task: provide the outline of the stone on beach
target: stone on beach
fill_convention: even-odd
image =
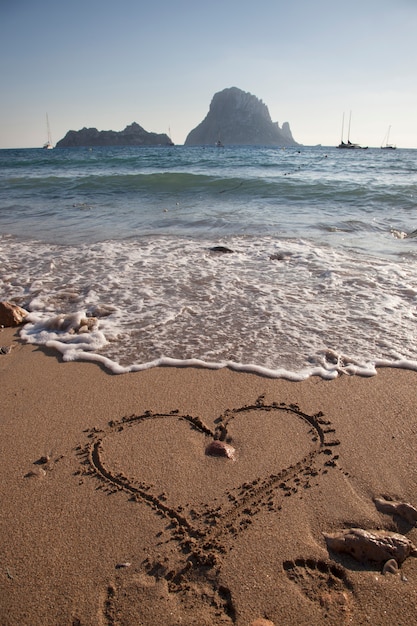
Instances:
[[[21,325],[24,321],[25,318],[29,312],[19,306],[11,303],[7,301],[2,301],[0,304],[0,326],[9,327],[13,327]]]
[[[369,531],[358,528],[351,528],[333,533],[323,533],[329,550],[336,552],[349,554],[359,562],[367,562],[384,563],[391,559],[395,559],[399,565],[409,556],[417,556],[417,549],[414,545],[408,538],[401,534],[388,531],[380,530]]]
[[[217,456],[226,457],[235,460],[235,449],[230,445],[218,440],[214,440],[207,446],[206,450],[206,454],[210,456]]]
[[[415,526],[417,522],[417,509],[410,504],[404,502],[387,500],[383,498],[375,498],[374,501],[376,508],[381,512],[399,516],[412,525]]]

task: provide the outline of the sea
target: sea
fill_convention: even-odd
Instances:
[[[20,334],[24,341],[53,348],[67,360],[95,361],[114,375],[159,366],[229,368],[271,377],[302,380],[314,375],[331,380],[342,373],[372,376],[381,367],[417,368],[417,150],[373,148],[343,151],[334,147],[197,147],[173,146],[0,150],[0,299],[16,303],[30,312]]]

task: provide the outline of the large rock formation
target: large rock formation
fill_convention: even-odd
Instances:
[[[281,129],[277,123],[272,122],[267,106],[256,97],[233,86],[215,94],[211,102],[209,111],[205,119],[194,129],[188,135],[185,142],[185,146],[214,145],[219,141],[224,145],[292,146],[299,145],[293,139],[288,122],[284,123]]]
[[[59,141],[56,145],[57,148],[68,147],[85,147],[108,146],[164,146],[173,145],[171,139],[165,134],[159,134],[145,131],[138,123],[134,122],[123,130],[119,132],[110,130],[108,131],[99,131],[95,128],[84,128],[78,131],[68,131],[64,138]]]

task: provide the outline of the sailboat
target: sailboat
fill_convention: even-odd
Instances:
[[[224,148],[224,145],[221,139],[221,133],[219,128],[218,133],[218,138],[216,142],[215,141],[215,146],[218,148]]]
[[[49,122],[48,114],[46,114],[47,130],[47,141],[43,146],[44,149],[53,149],[53,145],[52,142],[50,129]]]
[[[360,144],[352,143],[350,140],[350,133],[351,117],[351,113],[350,111],[348,130],[348,138],[347,142],[343,142],[344,128],[344,112],[343,115],[342,120],[342,124],[341,143],[336,147],[343,149],[366,149],[359,145]]]
[[[396,146],[392,144],[389,144],[389,138],[391,126],[389,126],[388,129],[386,136],[384,138],[383,145],[381,145],[381,149],[396,149]],[[386,140],[385,144],[384,145],[385,138]]]

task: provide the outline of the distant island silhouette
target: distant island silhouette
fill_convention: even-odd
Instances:
[[[116,146],[168,146],[174,144],[167,134],[160,134],[148,132],[135,122],[119,132],[110,130],[104,131],[100,131],[95,128],[84,128],[78,131],[71,130],[56,144],[56,148],[79,147]]]
[[[271,120],[268,108],[262,101],[255,96],[236,87],[231,87],[215,94],[212,99],[207,116],[197,127],[190,131],[185,140],[184,146],[204,146],[208,145],[222,147],[229,145],[281,146],[286,147],[300,145],[293,138],[290,127],[288,122],[284,122],[280,129],[278,123]],[[106,130],[100,131],[95,128],[83,128],[78,131],[71,130],[56,144],[56,148],[79,147],[114,146],[170,146],[174,145],[170,137],[166,134],[159,134],[147,131],[137,123],[134,122],[121,131]]]
[[[207,145],[246,145],[269,146],[295,146],[299,145],[293,138],[288,122],[284,123],[281,129],[277,123],[272,122],[267,106],[255,96],[236,87],[231,87],[215,94],[211,102],[208,114],[204,120],[188,134],[184,145],[188,146]]]

